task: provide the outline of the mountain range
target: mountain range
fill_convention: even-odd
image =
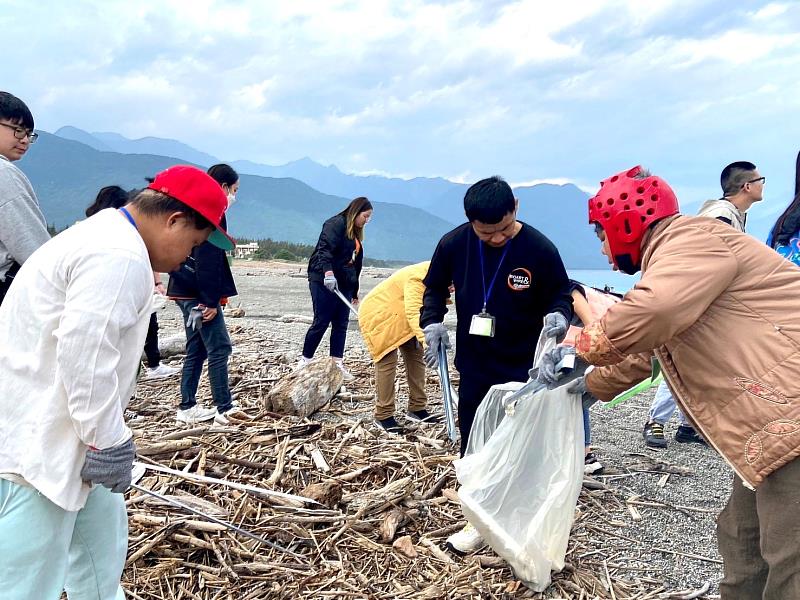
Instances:
[[[307,157],[284,165],[272,166],[244,160],[228,161],[242,176],[236,204],[229,210],[229,227],[234,237],[263,238],[310,244],[315,244],[323,221],[345,207],[351,198],[361,195],[369,197],[376,209],[366,232],[365,249],[369,257],[393,260],[418,261],[430,258],[438,239],[447,231],[464,221],[463,196],[468,186],[441,178],[419,178],[409,179],[345,174],[334,166],[323,166]],[[48,222],[60,229],[83,217],[83,212],[102,186],[116,184],[128,189],[145,185],[144,178],[178,162],[195,164],[203,168],[224,161],[175,140],[151,137],[132,140],[116,133],[86,131],[73,127],[63,127],[53,134],[43,133],[20,164],[33,183]],[[586,221],[587,194],[573,185],[540,184],[515,188],[519,204],[519,218],[540,230],[555,243],[569,269],[607,268],[606,259],[600,255],[597,239]]]
[[[411,179],[373,175],[366,176],[343,173],[334,165],[322,165],[306,157],[281,165],[267,165],[245,160],[228,160],[239,173],[274,178],[290,178],[298,180],[323,193],[347,199],[362,195],[383,202],[390,202],[419,208],[454,225],[464,221],[462,198],[468,186],[441,178],[418,177]],[[520,201],[520,218],[547,234],[560,249],[566,264],[573,268],[605,268],[605,261],[595,256],[596,242],[590,229],[573,225],[585,222],[585,205],[588,195],[574,185],[539,184],[515,187],[515,192]],[[78,141],[98,150],[126,154],[148,154],[172,157],[205,167],[223,161],[176,140],[152,137],[130,139],[116,133],[102,132],[90,133],[68,125],[55,132],[58,136]],[[783,206],[774,204],[768,198],[766,203],[757,205],[748,217],[748,232],[763,240]],[[706,198],[681,198],[681,205],[683,213],[694,214]]]

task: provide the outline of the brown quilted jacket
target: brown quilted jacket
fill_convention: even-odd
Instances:
[[[773,471],[800,456],[800,269],[755,239],[715,220],[675,215],[658,223],[643,241],[642,277],[639,283],[600,320],[586,328],[578,342],[578,355],[591,364],[606,365],[587,374],[587,388],[601,400],[608,400],[649,375],[652,353],[660,360],[667,382],[682,410],[714,448],[720,452],[743,480],[755,488]]]

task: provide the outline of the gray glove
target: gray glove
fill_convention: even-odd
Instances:
[[[131,473],[133,464],[136,454],[136,449],[132,438],[117,446],[102,450],[88,450],[81,472],[81,479],[88,483],[100,484],[116,493],[124,493],[130,485],[132,480]]]
[[[563,314],[559,312],[552,312],[545,316],[544,321],[543,332],[546,338],[554,338],[560,343],[566,335],[569,326],[567,320]]]
[[[423,330],[426,346],[423,357],[427,368],[438,368],[438,356],[440,344],[447,351],[451,346],[447,330],[443,323],[433,323],[426,326]]]
[[[332,292],[337,289],[337,281],[332,271],[325,272],[325,274],[323,283],[328,290]]]
[[[582,395],[587,392],[585,378],[582,376],[575,379],[566,386],[566,391],[569,393],[578,394]]]
[[[186,327],[194,331],[198,331],[202,328],[203,318],[203,309],[199,305],[190,309],[190,312],[186,322]]]
[[[558,346],[542,356],[537,375],[534,368],[531,370],[530,375],[532,378],[536,373],[538,382],[545,384],[549,388],[555,387],[559,379],[558,375],[555,370],[556,365],[568,354],[575,354],[575,349],[572,347]]]

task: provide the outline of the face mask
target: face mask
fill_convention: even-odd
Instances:
[[[228,207],[230,207],[236,202],[236,198],[235,194],[231,193],[230,192],[227,196],[228,202]]]

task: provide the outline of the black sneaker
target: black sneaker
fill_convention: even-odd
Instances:
[[[697,431],[692,426],[686,425],[680,425],[675,434],[675,441],[681,443],[697,443],[703,445],[707,445],[707,443]]]
[[[390,435],[400,435],[404,434],[403,428],[397,422],[395,418],[392,416],[385,419],[380,420],[376,419],[375,422],[376,425]]]
[[[603,473],[604,467],[599,461],[596,456],[593,452],[589,452],[585,457],[585,461],[584,474],[591,475],[599,475]]]
[[[644,426],[643,435],[646,446],[652,448],[663,449],[667,447],[667,441],[664,435],[664,427],[662,424],[655,422],[649,422]]]
[[[441,418],[437,415],[431,415],[427,410],[423,409],[418,411],[408,411],[406,415],[407,418],[412,421],[417,422],[432,424],[437,424],[441,422]]]

